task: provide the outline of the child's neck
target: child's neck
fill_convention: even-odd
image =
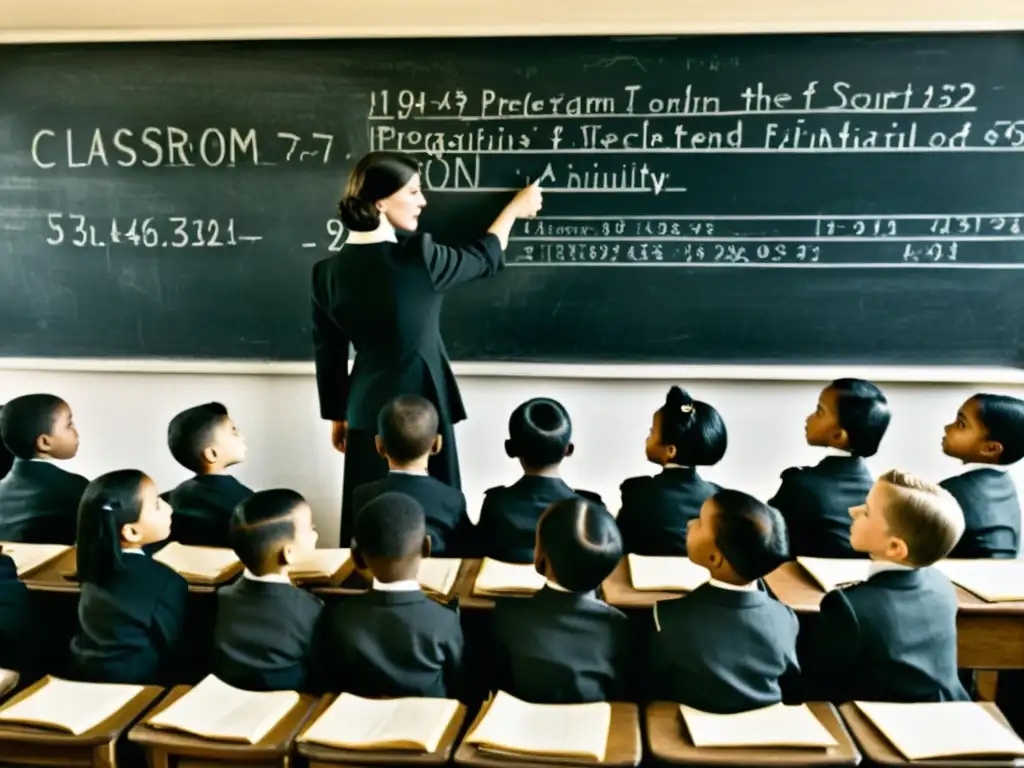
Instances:
[[[409,462],[400,462],[389,457],[387,459],[390,472],[393,471],[415,474],[428,474],[429,458],[428,454]]]
[[[544,477],[560,477],[560,464],[553,464],[546,467],[534,468],[521,463],[524,475]]]

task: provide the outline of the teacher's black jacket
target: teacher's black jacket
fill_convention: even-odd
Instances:
[[[444,291],[462,283],[495,274],[503,268],[503,253],[498,237],[490,233],[462,249],[436,243],[429,234],[397,232],[398,242],[351,245],[314,266],[312,291],[314,348],[321,417],[333,421],[348,421],[349,429],[375,431],[379,411],[391,399],[402,394],[418,394],[435,403],[443,424],[454,424],[467,417],[440,333],[439,322]],[[351,375],[348,370],[349,342],[357,354]]]

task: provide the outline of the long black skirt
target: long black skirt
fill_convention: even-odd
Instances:
[[[344,464],[339,546],[350,548],[356,511],[353,507],[353,490],[360,485],[383,478],[388,472],[387,462],[376,452],[374,431],[351,429],[348,433]],[[428,473],[444,483],[461,490],[461,480],[456,442],[453,425],[442,421],[439,428],[442,439],[442,451],[429,459]]]

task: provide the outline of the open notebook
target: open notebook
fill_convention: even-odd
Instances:
[[[254,744],[259,743],[300,701],[299,693],[292,691],[252,692],[235,688],[210,675],[165,709],[147,719],[146,724],[152,727],[176,730],[206,739]]]
[[[828,592],[840,587],[858,583],[867,579],[871,565],[871,561],[867,559],[855,559],[806,557],[800,556],[795,559],[811,577],[824,591]]]
[[[743,713],[723,715],[707,713],[681,704],[680,711],[693,745],[700,748],[781,748],[826,749],[839,746],[838,742],[805,704],[789,706],[778,703]]]
[[[40,727],[62,731],[77,736],[84,734],[109,719],[126,706],[144,690],[143,686],[129,685],[74,682],[47,676],[38,689],[23,698],[12,700],[0,708],[0,722]]]
[[[195,584],[218,584],[231,578],[243,570],[243,565],[232,549],[185,545],[176,542],[170,542],[154,555],[153,559],[166,565],[179,573],[188,581]]]
[[[445,598],[450,596],[454,587],[463,560],[456,558],[423,558],[418,569],[417,579],[422,588],[428,591]]]
[[[0,542],[0,553],[9,556],[14,562],[19,576],[24,576],[59,557],[72,548],[68,545],[54,544],[38,544],[7,542]]]
[[[431,753],[436,751],[458,708],[459,701],[435,698],[403,698],[379,700],[363,698],[344,692],[330,706],[297,740],[340,749],[385,751],[389,750]]]
[[[483,596],[529,595],[539,591],[546,583],[545,577],[538,573],[533,564],[512,564],[485,557],[481,562],[480,568],[473,589],[473,594]]]
[[[1024,561],[1005,559],[967,559],[963,560],[941,560],[933,566],[942,572],[955,584],[988,602],[1003,602],[1024,601]]]
[[[298,562],[291,564],[286,570],[293,582],[343,580],[354,567],[351,557],[351,548],[335,548],[333,549],[315,549],[309,556]]]
[[[631,584],[635,591],[692,591],[709,580],[710,574],[708,570],[692,562],[689,558],[681,556],[644,556],[630,553],[627,557]]]
[[[905,758],[912,761],[939,758],[974,757],[1024,757],[1024,742],[1010,729],[996,720],[986,709],[976,702],[917,703],[911,704],[857,701],[855,705]]]
[[[611,705],[606,702],[582,704],[536,704],[524,702],[500,690],[490,703],[485,715],[464,739],[465,743],[475,745],[480,751],[553,758],[577,758],[602,762],[605,757],[611,718]]]

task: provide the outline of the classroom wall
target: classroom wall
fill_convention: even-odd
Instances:
[[[313,506],[322,545],[336,546],[343,458],[330,447],[328,426],[318,418],[314,380],[310,375],[206,374],[0,370],[0,402],[30,391],[51,391],[70,401],[82,438],[80,455],[66,466],[89,477],[119,467],[137,467],[151,474],[163,489],[187,477],[187,472],[173,461],[166,448],[165,427],[176,410],[213,399],[226,403],[247,438],[249,458],[237,468],[238,478],[256,488],[287,486],[304,493]],[[632,474],[657,471],[644,460],[643,446],[653,410],[659,406],[671,380],[656,379],[537,378],[463,375],[460,379],[470,418],[457,428],[465,486],[475,520],[482,493],[488,486],[517,478],[518,467],[504,456],[503,445],[508,414],[521,400],[538,395],[554,396],[567,406],[574,420],[577,453],[563,467],[570,483],[599,491],[617,511],[619,481]],[[818,461],[821,452],[803,444],[803,420],[814,407],[820,386],[814,381],[736,381],[704,379],[687,384],[695,396],[712,403],[723,413],[731,437],[726,459],[706,472],[709,479],[768,498],[776,487],[779,472],[788,466]],[[941,431],[963,399],[981,388],[1024,396],[1024,385],[883,383],[895,416],[880,452],[871,462],[876,473],[897,466],[936,480],[957,472],[957,464],[940,453]],[[1020,467],[1013,474],[1024,482]]]

